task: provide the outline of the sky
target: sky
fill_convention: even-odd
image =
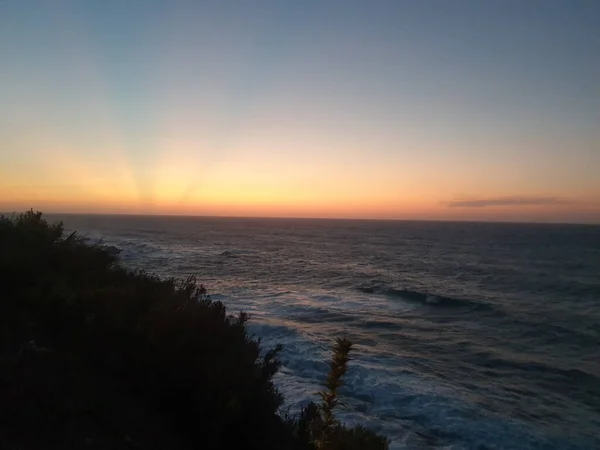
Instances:
[[[56,212],[402,219],[530,221],[600,223],[600,1],[569,0],[260,1],[58,1],[0,0],[0,211],[33,209]]]

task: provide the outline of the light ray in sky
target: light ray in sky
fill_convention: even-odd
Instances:
[[[61,211],[110,211],[142,213],[500,220],[600,221],[600,191],[596,173],[600,163],[600,91],[596,88],[600,73],[600,5],[590,1],[458,2],[377,1],[370,4],[351,0],[289,3],[272,1],[244,2],[66,2],[29,7],[26,2],[3,2],[0,6],[0,51],[4,58],[0,78],[0,209],[34,208]],[[488,209],[463,202],[508,199],[571,199],[566,202],[505,202]]]

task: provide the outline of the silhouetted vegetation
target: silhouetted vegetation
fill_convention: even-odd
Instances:
[[[229,315],[221,302],[211,300],[203,286],[196,284],[195,278],[163,280],[143,272],[127,270],[118,264],[118,254],[100,244],[90,245],[75,233],[64,238],[62,224],[49,225],[40,214],[31,211],[11,218],[0,216],[0,443],[7,449],[68,448],[218,449],[223,448],[268,449],[386,449],[386,440],[363,428],[346,429],[333,415],[341,379],[346,370],[351,343],[338,339],[325,391],[321,393],[322,404],[309,404],[296,419],[277,414],[284,400],[271,380],[279,367],[277,357],[280,347],[261,352],[260,343],[246,331],[247,314]]]
[[[342,379],[348,368],[349,354],[353,344],[348,340],[343,338],[336,338],[330,363],[330,369],[324,385],[325,390],[318,392],[322,400],[320,404],[310,402],[301,412],[298,421],[298,431],[299,441],[310,443],[308,448],[335,450],[352,450],[357,449],[384,450],[388,448],[388,443],[387,439],[362,426],[348,428],[339,422],[335,416],[334,411],[339,403],[338,389],[344,384]]]

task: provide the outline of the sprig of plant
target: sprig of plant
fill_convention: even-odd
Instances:
[[[353,345],[347,338],[336,338],[330,363],[330,370],[326,379],[325,386],[326,389],[317,393],[322,399],[319,409],[321,414],[322,424],[320,432],[315,442],[316,447],[320,449],[325,449],[329,443],[331,434],[338,425],[338,422],[334,414],[334,410],[339,403],[338,392],[339,388],[344,385],[342,378],[348,370],[349,354]]]

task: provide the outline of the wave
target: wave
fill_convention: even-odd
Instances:
[[[593,448],[597,441],[593,436],[578,436],[569,439],[558,435],[546,436],[527,426],[523,418],[516,417],[506,420],[491,412],[479,409],[478,405],[457,396],[451,391],[437,385],[413,371],[385,360],[379,355],[357,352],[346,376],[346,384],[342,392],[346,406],[340,413],[340,418],[350,425],[367,423],[392,438],[391,449],[416,448],[519,448],[535,450],[540,448],[580,450],[584,448]],[[290,327],[290,322],[273,319],[252,322],[249,326],[251,331],[262,338],[264,344],[268,347],[276,342],[285,342],[284,349],[280,358],[284,366],[277,377],[278,386],[285,395],[289,405],[296,411],[313,398],[328,370],[327,359],[328,351],[316,337],[297,328]],[[569,374],[579,378],[586,375],[578,372]]]
[[[167,233],[168,232],[162,229],[142,228],[140,228],[136,230],[136,234],[144,234],[159,235],[163,235]]]
[[[381,284],[372,284],[370,285],[362,285],[357,287],[358,290],[365,293],[381,294],[407,301],[440,308],[461,308],[480,311],[490,311],[494,309],[491,305],[484,303],[471,300],[450,297],[424,292],[388,287]]]
[[[256,257],[258,252],[254,251],[245,249],[238,249],[234,248],[232,249],[228,249],[218,253],[218,256],[226,258],[252,257]]]

